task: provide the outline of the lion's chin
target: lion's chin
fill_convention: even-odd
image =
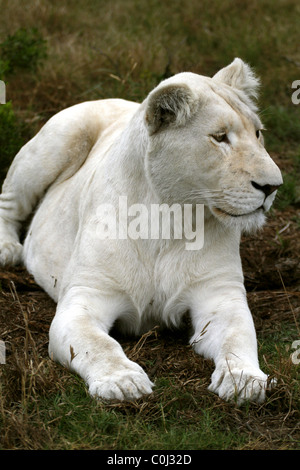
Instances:
[[[264,225],[266,218],[264,209],[260,208],[247,214],[235,215],[229,214],[229,213],[217,208],[211,208],[212,213],[221,223],[227,227],[238,228],[243,233],[253,233],[260,229]]]

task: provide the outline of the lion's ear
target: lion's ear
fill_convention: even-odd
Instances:
[[[237,89],[241,90],[250,98],[256,98],[258,90],[259,84],[259,80],[249,66],[239,58],[235,58],[235,59],[231,64],[226,67],[222,69],[214,75],[213,80],[224,83]]]
[[[146,114],[146,123],[148,127],[150,136],[158,131],[158,130],[170,125],[181,126],[185,124],[191,115],[194,106],[195,100],[194,96],[191,90],[187,85],[181,84],[170,84],[159,87],[151,92],[148,98]]]

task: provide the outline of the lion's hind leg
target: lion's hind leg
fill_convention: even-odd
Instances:
[[[97,137],[97,127],[92,124],[89,115],[90,108],[85,104],[74,106],[57,114],[49,120],[36,136],[19,151],[12,164],[5,179],[0,197],[0,265],[14,265],[22,261],[22,246],[19,239],[20,230],[23,222],[27,220],[47,190],[53,183],[61,181],[74,175],[86,159]]]

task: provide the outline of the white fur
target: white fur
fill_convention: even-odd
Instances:
[[[151,392],[153,384],[141,368],[126,357],[120,345],[108,333],[116,321],[122,329],[139,333],[161,321],[168,324],[178,324],[183,313],[190,311],[194,332],[191,342],[197,352],[214,360],[216,368],[209,388],[225,399],[263,401],[268,377],[259,369],[255,331],[245,295],[239,249],[241,231],[258,228],[264,221],[264,209],[269,209],[276,192],[266,198],[262,191],[252,186],[252,181],[260,185],[280,185],[282,181],[280,171],[264,149],[262,139],[256,137],[256,131],[262,127],[253,100],[258,83],[249,67],[238,59],[212,78],[186,73],[179,74],[161,83],[141,105],[120,100],[105,100],[80,104],[56,114],[31,141],[21,149],[10,169],[0,197],[0,259],[3,264],[16,263],[23,256],[24,263],[36,280],[57,303],[57,311],[51,326],[49,349],[50,356],[80,374],[86,382],[92,395],[104,399],[134,399]],[[204,247],[198,251],[185,251],[185,240],[126,240],[98,239],[97,226],[100,222],[97,210],[100,204],[112,204],[117,208],[119,196],[128,197],[128,204],[205,203]],[[36,209],[24,243],[23,255],[18,233],[22,222]],[[221,132],[228,134],[226,141],[218,142],[214,137]]]

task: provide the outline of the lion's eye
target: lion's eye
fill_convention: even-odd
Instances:
[[[212,135],[213,139],[217,141],[219,143],[224,142],[228,142],[228,138],[226,133],[219,133],[221,134],[216,134]]]

